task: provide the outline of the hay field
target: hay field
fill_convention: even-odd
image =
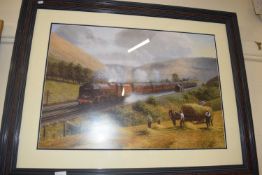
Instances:
[[[180,128],[178,125],[180,120],[177,120],[177,126],[175,127],[173,126],[171,121],[163,121],[160,125],[154,122],[152,128],[147,128],[147,125],[142,125],[126,127],[120,127],[116,130],[112,136],[108,136],[108,133],[104,133],[104,138],[102,133],[93,137],[88,137],[91,133],[83,133],[76,135],[71,135],[54,139],[42,140],[39,143],[39,148],[64,149],[133,149],[185,149],[226,148],[226,144],[224,132],[224,122],[221,111],[217,111],[213,113],[213,124],[214,124],[211,128],[207,129],[205,123],[198,124],[187,121],[184,128]],[[103,129],[100,130],[103,132]]]

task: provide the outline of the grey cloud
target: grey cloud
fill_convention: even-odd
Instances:
[[[73,25],[57,25],[54,29],[56,33],[72,43],[83,49],[83,50],[92,55],[104,64],[114,64],[125,65],[134,67],[150,63],[164,61],[184,57],[194,57],[194,51],[199,41],[203,40],[203,36],[192,34],[174,32],[156,31],[148,30],[128,29],[104,27],[85,26]],[[148,44],[130,53],[126,53],[128,49],[143,41],[148,38],[152,41]]]
[[[88,42],[93,41],[95,38],[92,32],[89,28],[85,26],[71,25],[59,25],[56,30],[55,32],[60,36],[72,43],[75,44],[79,45],[84,44]]]
[[[130,29],[126,29],[124,30],[123,30],[117,34],[115,40],[115,44],[116,44],[121,47],[125,47],[128,48],[132,47],[137,44],[143,41],[148,38],[151,40],[155,35],[156,33],[153,31],[146,30]]]
[[[170,32],[162,32],[164,33],[159,33],[153,38],[152,39],[150,44],[148,44],[148,51],[150,51],[154,56],[158,58],[161,57],[168,59],[172,59],[176,57],[182,57],[186,55],[188,56],[189,55],[192,53],[192,44],[185,34]]]
[[[158,59],[160,58],[168,60],[169,59],[173,59],[177,57],[181,57],[186,56],[192,54],[192,44],[189,38],[183,33],[169,32],[161,31],[139,30],[132,30],[129,29],[121,31],[116,37],[115,42],[119,47],[126,47],[126,49],[130,48],[148,38],[152,41],[148,44],[138,49],[132,53],[135,57],[139,55],[135,53],[144,53],[142,54],[138,54],[144,59],[144,55],[150,56],[151,58]]]

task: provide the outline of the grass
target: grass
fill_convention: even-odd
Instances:
[[[51,80],[46,80],[45,82],[43,99],[43,103],[44,105],[51,104],[62,103],[76,100],[78,98],[79,92],[79,85],[77,84],[68,83],[55,81]]]
[[[169,109],[173,109],[175,111],[180,111],[182,105],[186,102],[181,95],[182,94],[171,94],[173,95],[169,95],[160,97],[150,97],[145,101],[139,101],[132,104],[124,105],[126,106],[119,106],[115,107],[108,111],[107,112],[112,115],[114,119],[121,123],[122,126],[133,126],[141,124],[145,124],[147,121],[147,116],[150,115],[154,121],[158,120],[159,119],[163,120],[167,120],[169,119],[169,115],[168,113]]]
[[[211,108],[215,111],[218,111],[222,109],[222,101],[220,97],[218,98],[217,98],[213,100],[208,101],[207,105],[211,107],[213,107]]]
[[[155,122],[158,119],[164,120],[168,120],[169,116],[168,111],[171,109],[177,112],[178,112],[183,108],[185,108],[185,112],[188,108],[188,106],[192,107],[192,110],[195,110],[197,114],[196,113],[196,117],[203,116],[204,116],[204,114],[207,110],[211,111],[210,107],[206,106],[201,106],[195,103],[199,102],[192,95],[188,95],[188,93],[182,94],[177,93],[175,94],[170,94],[165,96],[157,97],[149,97],[147,100],[143,101],[139,101],[132,104],[119,107],[115,107],[108,111],[112,116],[124,126],[133,126],[141,124],[145,124],[147,121],[147,116],[150,115]],[[190,116],[192,119],[194,114],[190,114]],[[184,105],[187,104],[189,105]]]
[[[214,99],[207,102],[207,106],[201,106],[205,110],[211,106],[215,108],[212,112],[214,126],[208,129],[206,127],[205,123],[186,121],[185,123],[185,127],[181,129],[178,125],[174,127],[169,118],[168,111],[171,109],[175,111],[180,111],[184,104],[191,104],[201,115],[200,105],[197,104],[199,100],[191,92],[187,92],[183,93],[179,93],[158,97],[150,97],[146,100],[131,104],[125,105],[117,105],[103,111],[110,115],[112,120],[118,122],[119,127],[114,127],[109,131],[103,132],[103,126],[99,126],[99,132],[98,136],[89,133],[91,120],[88,120],[88,116],[84,115],[74,120],[70,120],[76,127],[79,126],[81,131],[80,133],[74,133],[73,135],[67,134],[63,136],[65,130],[63,124],[59,123],[50,124],[45,126],[45,137],[43,137],[43,125],[41,128],[40,133],[39,148],[58,149],[92,149],[92,148],[96,149],[100,148],[105,149],[182,149],[217,148],[225,148],[226,146],[224,132],[224,121],[221,110],[222,109],[216,108],[221,102],[220,98]],[[153,119],[153,123],[152,128],[147,128],[147,115],[150,115]],[[107,138],[107,136],[111,130],[117,130],[111,137]],[[159,125],[155,122],[161,117],[161,124]],[[179,124],[179,120],[177,120],[177,125]]]
[[[205,123],[195,124],[191,122],[187,121],[184,128],[181,129],[179,126],[174,127],[170,121],[164,121],[159,125],[154,122],[152,128],[147,128],[146,124],[141,125],[126,127],[121,127],[117,128],[117,133],[107,139],[101,140],[97,137],[94,141],[92,138],[85,137],[89,134],[87,133],[77,134],[64,137],[59,137],[55,139],[50,138],[45,140],[45,139],[40,140],[39,147],[42,148],[65,148],[78,149],[85,148],[83,149],[93,148],[122,149],[193,149],[216,148],[225,148],[226,146],[224,134],[224,124],[221,110],[213,113],[214,116],[213,123],[215,125],[208,129],[207,130]]]

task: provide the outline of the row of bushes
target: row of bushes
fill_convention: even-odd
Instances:
[[[193,95],[195,97],[199,100],[203,101],[207,101],[215,99],[219,97],[220,97],[220,91],[219,87],[215,86],[210,86],[212,87],[204,85],[202,86],[196,90],[191,91],[190,90],[189,95]]]
[[[48,63],[46,75],[47,75],[47,79],[52,80],[58,80],[66,82],[82,83],[87,82],[91,82],[93,78],[93,73],[90,69],[82,67],[80,64],[68,63],[64,61],[48,61]]]
[[[110,112],[114,118],[118,121],[119,121],[122,126],[133,126],[141,124],[145,124],[147,122],[147,118],[148,116],[152,117],[153,121],[157,121],[159,119],[163,120],[167,118],[167,114],[168,112],[161,102],[161,106],[160,104],[155,97],[150,97],[145,101],[139,101],[131,105],[121,106],[117,107],[110,111]]]
[[[208,101],[206,105],[206,106],[210,106],[213,110],[214,111],[222,110],[222,102],[221,98],[216,98],[216,99]]]
[[[131,105],[120,107],[114,108],[111,112],[116,120],[120,122],[124,126],[132,126],[142,124],[146,124],[148,116],[152,117],[153,121],[157,121],[160,117],[162,121],[163,120],[169,119],[168,112],[171,109],[178,112],[178,111],[182,110],[187,118],[187,119],[197,121],[203,121],[205,116],[205,112],[208,111],[212,112],[213,111],[221,110],[222,105],[219,88],[214,86],[210,87],[205,85],[195,90],[182,94],[177,94],[165,96],[160,98],[150,97],[145,101],[139,101]],[[201,100],[206,101],[204,106],[198,104]]]

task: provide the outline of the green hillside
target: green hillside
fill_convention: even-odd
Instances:
[[[52,104],[68,102],[77,100],[79,93],[79,85],[77,84],[68,83],[56,81],[48,80],[46,80],[45,83],[43,98],[43,103],[44,105],[48,105]]]

